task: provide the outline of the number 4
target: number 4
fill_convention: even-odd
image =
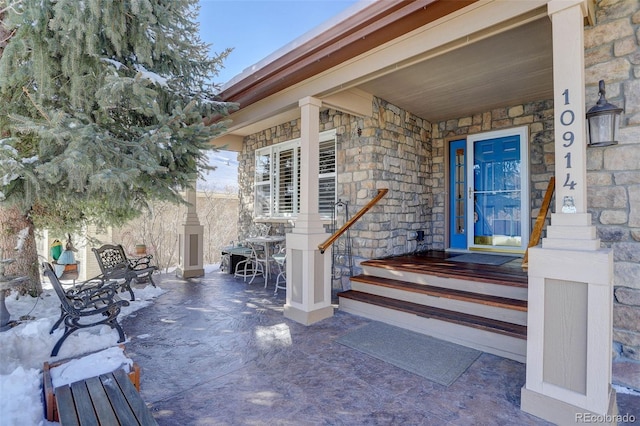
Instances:
[[[569,187],[570,190],[574,190],[577,184],[576,182],[572,180],[570,182],[570,173],[567,173],[565,183],[564,181],[563,187]]]

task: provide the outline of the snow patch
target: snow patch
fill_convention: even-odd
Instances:
[[[118,346],[109,348],[99,352],[75,359],[50,369],[50,373],[52,382],[54,388],[96,376],[114,371],[121,368],[128,373],[134,362],[125,356],[123,348]]]
[[[143,65],[137,64],[135,67],[136,71],[138,71],[138,75],[142,78],[150,80],[151,82],[159,85],[163,87],[167,87],[167,79],[154,72],[146,70]]]
[[[120,62],[109,58],[100,58],[100,61],[105,62],[109,64],[114,66],[117,69],[115,70],[119,70],[122,68],[126,68],[126,66]]]

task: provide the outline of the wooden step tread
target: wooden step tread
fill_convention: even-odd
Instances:
[[[362,261],[361,265],[389,270],[400,271],[449,278],[458,278],[472,281],[524,288],[528,287],[528,278],[527,273],[522,271],[520,267],[516,268],[510,267],[474,264],[468,263],[454,262],[448,259],[452,255],[442,252],[427,252],[420,254],[406,255]]]
[[[337,296],[365,303],[387,308],[392,309],[422,317],[436,319],[474,328],[509,336],[526,340],[527,336],[527,327],[520,325],[505,322],[463,313],[423,305],[375,295],[354,290],[342,291]]]
[[[351,277],[351,281],[355,281],[363,283],[397,289],[409,292],[424,294],[429,296],[447,298],[497,307],[525,312],[527,311],[527,301],[477,293],[466,291],[413,283],[399,280],[368,275],[362,275]]]

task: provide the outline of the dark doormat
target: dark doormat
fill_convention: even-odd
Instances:
[[[488,254],[472,253],[468,253],[452,257],[447,258],[448,261],[479,264],[492,265],[498,266],[513,260],[518,257],[512,256],[508,256]]]
[[[445,386],[451,385],[480,355],[480,351],[452,343],[419,333],[379,322],[373,322],[349,333],[336,340],[339,343],[354,349]]]

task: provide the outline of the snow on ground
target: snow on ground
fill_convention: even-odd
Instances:
[[[117,346],[118,332],[105,325],[78,330],[66,339],[56,357],[50,357],[51,350],[63,333],[64,327],[60,327],[50,336],[49,331],[60,315],[59,301],[50,284],[45,279],[43,283],[44,292],[38,299],[26,295],[16,299],[15,292],[6,297],[6,305],[13,321],[18,321],[19,325],[0,333],[0,422],[3,426],[46,425],[58,425],[45,419],[42,398],[42,369],[45,361],[52,363],[62,359],[76,358],[75,364],[68,368],[59,367],[52,370],[52,375],[57,386],[112,371],[129,362]],[[122,308],[119,320],[153,303],[153,299],[166,292],[160,288],[149,285],[144,288],[135,289],[136,300],[131,302],[129,306]],[[205,273],[217,269],[217,265],[205,266]],[[23,317],[30,318],[25,320],[18,320]]]

